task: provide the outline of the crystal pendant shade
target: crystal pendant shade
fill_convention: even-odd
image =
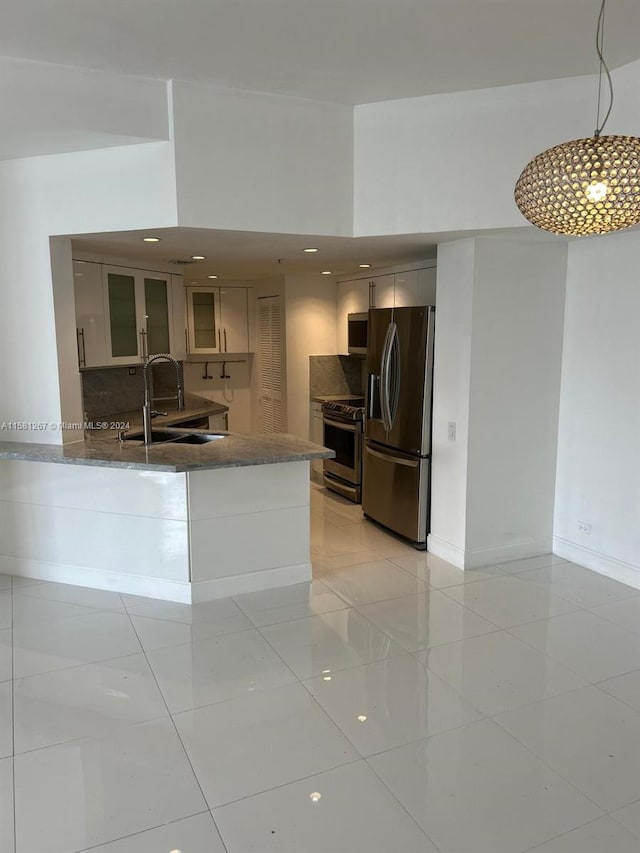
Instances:
[[[564,143],[542,152],[529,162],[518,179],[515,189],[515,200],[519,209],[530,222],[540,228],[558,234],[576,236],[601,234],[629,227],[640,222],[640,138],[627,136],[594,136]]]

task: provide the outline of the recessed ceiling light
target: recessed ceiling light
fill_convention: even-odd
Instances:
[[[144,237],[141,239],[145,242],[152,243],[156,243],[161,241],[161,238],[154,236],[146,236],[148,237]]]
[[[322,796],[320,792],[312,792],[309,796],[312,801],[314,802],[318,802],[321,798]]]
[[[367,719],[368,718],[364,715],[359,715],[357,718],[359,722],[365,722]]]
[[[326,270],[321,272],[322,275],[331,275],[332,273],[332,271]]]
[[[363,264],[358,264],[359,268],[370,268],[371,266],[371,264],[365,263]]]
[[[323,680],[327,681],[331,681],[332,680],[332,676],[328,675],[324,676],[323,675]]]
[[[219,277],[216,275],[208,275],[208,278],[211,279],[216,279]]]
[[[191,256],[192,261],[193,260],[202,260],[206,259],[206,256],[198,255],[195,255]]]
[[[306,253],[315,253],[319,251],[318,248],[310,247],[306,248],[305,248],[302,250]]]

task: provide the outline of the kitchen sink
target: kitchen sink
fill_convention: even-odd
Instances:
[[[176,433],[175,431],[163,430],[152,430],[152,439],[153,443],[172,442],[184,435],[183,433]],[[144,442],[144,433],[141,431],[136,433],[125,434],[122,439],[124,441],[129,441]]]
[[[200,445],[207,444],[216,440],[225,438],[226,434],[215,434],[193,433],[194,434],[185,435],[176,439],[173,443],[183,444]]]
[[[152,444],[167,443],[173,443],[197,445],[205,445],[218,439],[225,438],[227,434],[207,433],[186,433],[183,431],[165,429],[152,430]],[[122,438],[123,441],[133,441],[139,443],[144,443],[144,433],[141,431],[129,434],[125,434]]]

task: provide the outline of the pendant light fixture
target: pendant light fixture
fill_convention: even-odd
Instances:
[[[576,236],[601,234],[629,227],[640,222],[640,138],[631,136],[601,136],[613,106],[613,86],[610,72],[603,55],[604,17],[606,0],[602,0],[596,32],[596,49],[600,62],[596,129],[593,136],[567,142],[544,151],[529,162],[518,179],[515,189],[515,201],[522,214],[536,227],[558,234]],[[609,106],[601,123],[600,116],[602,80],[604,70],[609,90]]]

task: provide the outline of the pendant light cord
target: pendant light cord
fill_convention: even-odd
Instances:
[[[601,7],[598,19],[596,35],[596,50],[600,61],[599,74],[597,114],[597,125],[594,136],[599,137],[607,122],[613,107],[614,95],[612,79],[609,69],[604,59],[603,51],[604,35],[604,17],[606,0],[602,0]],[[603,68],[606,74],[609,90],[610,101],[608,109],[602,122],[600,125],[600,117],[602,78]]]

